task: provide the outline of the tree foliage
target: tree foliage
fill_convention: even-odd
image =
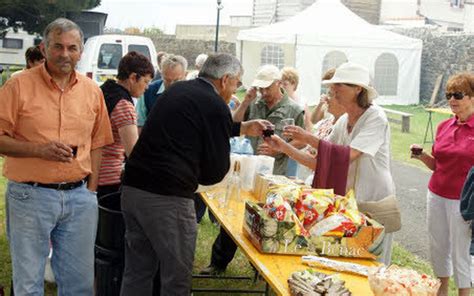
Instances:
[[[150,28],[144,28],[143,31],[143,35],[150,38],[158,38],[163,36],[164,34],[162,30],[160,28],[156,27],[152,27]]]
[[[101,0],[0,0],[0,36],[4,36],[8,28],[12,28],[16,31],[21,28],[31,34],[36,33],[41,34],[48,23],[59,17],[65,17],[67,12],[79,12],[85,9],[90,9],[100,5]]]
[[[130,35],[141,35],[142,33],[141,34],[141,29],[137,27],[128,27],[124,29],[124,33]]]

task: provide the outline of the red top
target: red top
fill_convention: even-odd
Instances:
[[[461,124],[457,123],[457,117],[449,119],[440,123],[437,129],[435,142],[433,146],[432,153],[435,159],[435,169],[429,183],[429,190],[434,193],[445,198],[459,200],[462,188],[467,175],[470,169],[474,164],[474,114],[465,123]]]
[[[118,130],[122,127],[129,125],[137,125],[137,117],[134,105],[130,102],[126,100],[120,100],[110,114],[110,119],[113,133],[114,143],[103,147],[101,165],[99,173],[99,186],[120,184],[121,182],[120,178],[123,164],[125,157],[125,149],[122,143]]]

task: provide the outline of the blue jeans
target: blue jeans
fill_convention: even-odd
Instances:
[[[9,181],[6,194],[7,232],[12,260],[14,295],[44,295],[44,276],[46,259],[49,252],[49,242],[51,241],[53,250],[52,267],[58,287],[58,295],[93,295],[94,261],[94,245],[97,227],[98,211],[96,195],[88,190],[85,185],[75,189],[63,191],[31,186],[26,184]]]

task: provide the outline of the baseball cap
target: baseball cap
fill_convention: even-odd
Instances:
[[[276,66],[272,65],[265,65],[261,67],[260,67],[257,73],[255,78],[252,83],[252,87],[264,88],[268,87],[276,80],[280,80],[281,78],[281,73],[280,71]]]

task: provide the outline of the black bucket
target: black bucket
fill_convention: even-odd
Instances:
[[[121,209],[121,194],[120,192],[110,193],[99,198],[98,202],[99,214],[98,228],[96,241],[96,245],[109,250],[123,250],[124,246],[124,241],[125,227]]]
[[[121,209],[121,192],[116,192],[102,196],[98,199],[99,217],[96,241],[95,250],[95,296],[119,296],[124,265],[124,239],[125,227]]]
[[[98,201],[99,207],[99,219],[95,250],[95,266],[96,296],[119,296],[120,290],[124,266],[124,241],[125,227],[121,209],[121,193],[117,192],[101,196]],[[159,272],[154,279],[154,285],[153,296],[160,295]]]

